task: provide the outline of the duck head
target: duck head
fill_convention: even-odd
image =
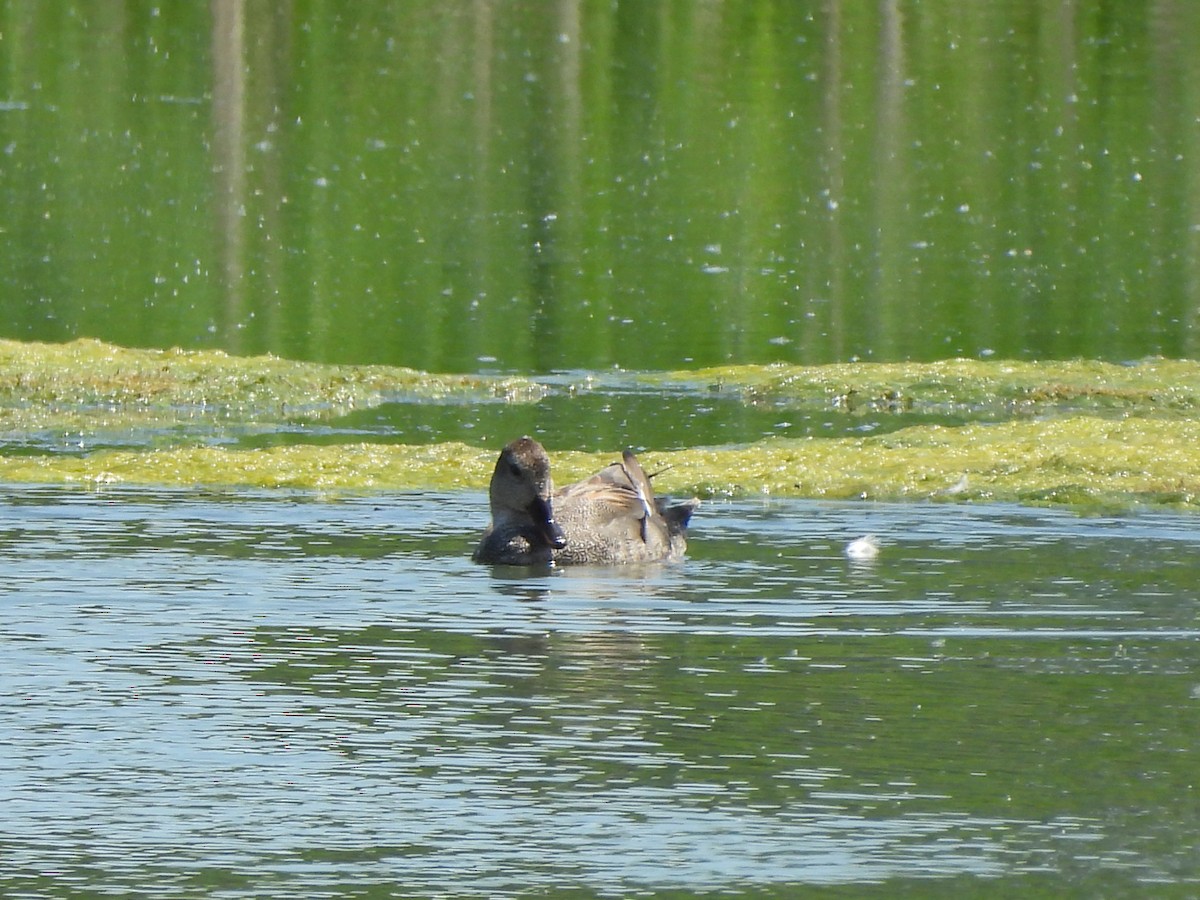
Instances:
[[[494,527],[500,528],[502,524],[519,525],[544,545],[556,549],[563,549],[567,543],[564,532],[554,519],[552,499],[553,487],[548,456],[539,442],[526,436],[510,442],[500,453],[490,484],[489,498]]]

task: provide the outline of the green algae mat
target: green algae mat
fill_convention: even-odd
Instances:
[[[727,446],[699,446],[642,454],[662,492],[710,497],[765,496],[871,500],[1008,501],[1111,510],[1145,506],[1191,508],[1200,503],[1200,362],[1152,359],[1129,365],[1076,361],[1051,363],[962,360],[917,364],[862,363],[809,367],[775,365],[626,375],[622,391],[683,391],[735,400],[740,405],[835,411],[842,415],[888,417],[888,433],[763,439]],[[290,488],[341,491],[485,489],[498,447],[462,443],[305,439],[305,430],[347,413],[389,403],[460,404],[466,416],[474,404],[536,404],[553,393],[570,396],[578,384],[514,377],[430,374],[396,367],[323,365],[262,357],[236,357],[215,351],[141,350],[84,340],[63,344],[0,342],[0,480],[64,484]],[[294,438],[280,447],[230,447],[216,437],[241,427],[288,423]],[[620,447],[600,453],[554,452],[556,478],[562,484],[612,460]],[[603,390],[603,378],[579,376],[593,390]]]

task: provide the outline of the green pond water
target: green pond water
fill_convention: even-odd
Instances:
[[[0,676],[0,895],[19,897],[394,897],[1192,896],[1200,889],[1195,794],[1200,725],[1198,602],[1200,191],[1200,5],[1031,2],[446,2],[153,4],[0,0],[0,549],[5,567]],[[546,443],[560,485],[635,448],[661,493],[702,498],[682,565],[631,569],[488,570],[468,560],[488,517],[485,489],[499,446],[526,432]],[[876,561],[848,561],[846,544],[869,533],[881,543]]]
[[[204,347],[330,362],[402,364],[430,371],[597,369],[667,370],[734,363],[932,360],[955,357],[1139,359],[1196,355],[1200,186],[1196,173],[1200,11],[1192,1],[1065,5],[1057,0],[838,2],[452,2],[142,4],[5,0],[0,6],[0,335],[21,339],[102,338],[122,345]]]

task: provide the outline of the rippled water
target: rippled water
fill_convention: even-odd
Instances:
[[[1200,890],[1195,791],[1200,710],[1197,544],[1193,519],[1166,515],[1099,518],[998,506],[707,503],[697,516],[689,560],[680,566],[627,570],[559,570],[544,576],[472,566],[468,548],[486,516],[481,494],[428,494],[358,497],[134,491],[95,494],[10,488],[0,511],[7,584],[2,625],[0,816],[0,892],[7,896],[437,896],[795,896],[796,886],[963,893]],[[868,531],[879,535],[883,552],[872,565],[848,563],[844,542]]]

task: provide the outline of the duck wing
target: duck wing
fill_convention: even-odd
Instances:
[[[614,464],[610,469],[619,465],[629,483],[637,492],[644,509],[643,524],[643,536],[647,537],[645,530],[646,524],[652,521],[656,515],[662,520],[671,536],[682,536],[685,532],[691,516],[700,503],[697,498],[673,504],[655,496],[649,477],[644,471],[633,453],[627,450],[623,455],[622,464]]]
[[[668,519],[660,511],[648,478],[633,453],[626,451],[621,462],[611,464],[585,480],[565,487],[555,495],[553,503],[556,518],[566,534],[566,548],[555,552],[555,558],[564,562],[590,562],[601,563],[651,561],[681,554],[685,545]]]
[[[574,523],[605,524],[616,522],[641,523],[653,513],[651,492],[649,504],[646,495],[631,476],[623,463],[613,463],[587,479],[565,487],[556,494],[553,502],[556,514],[561,519],[565,517]]]

